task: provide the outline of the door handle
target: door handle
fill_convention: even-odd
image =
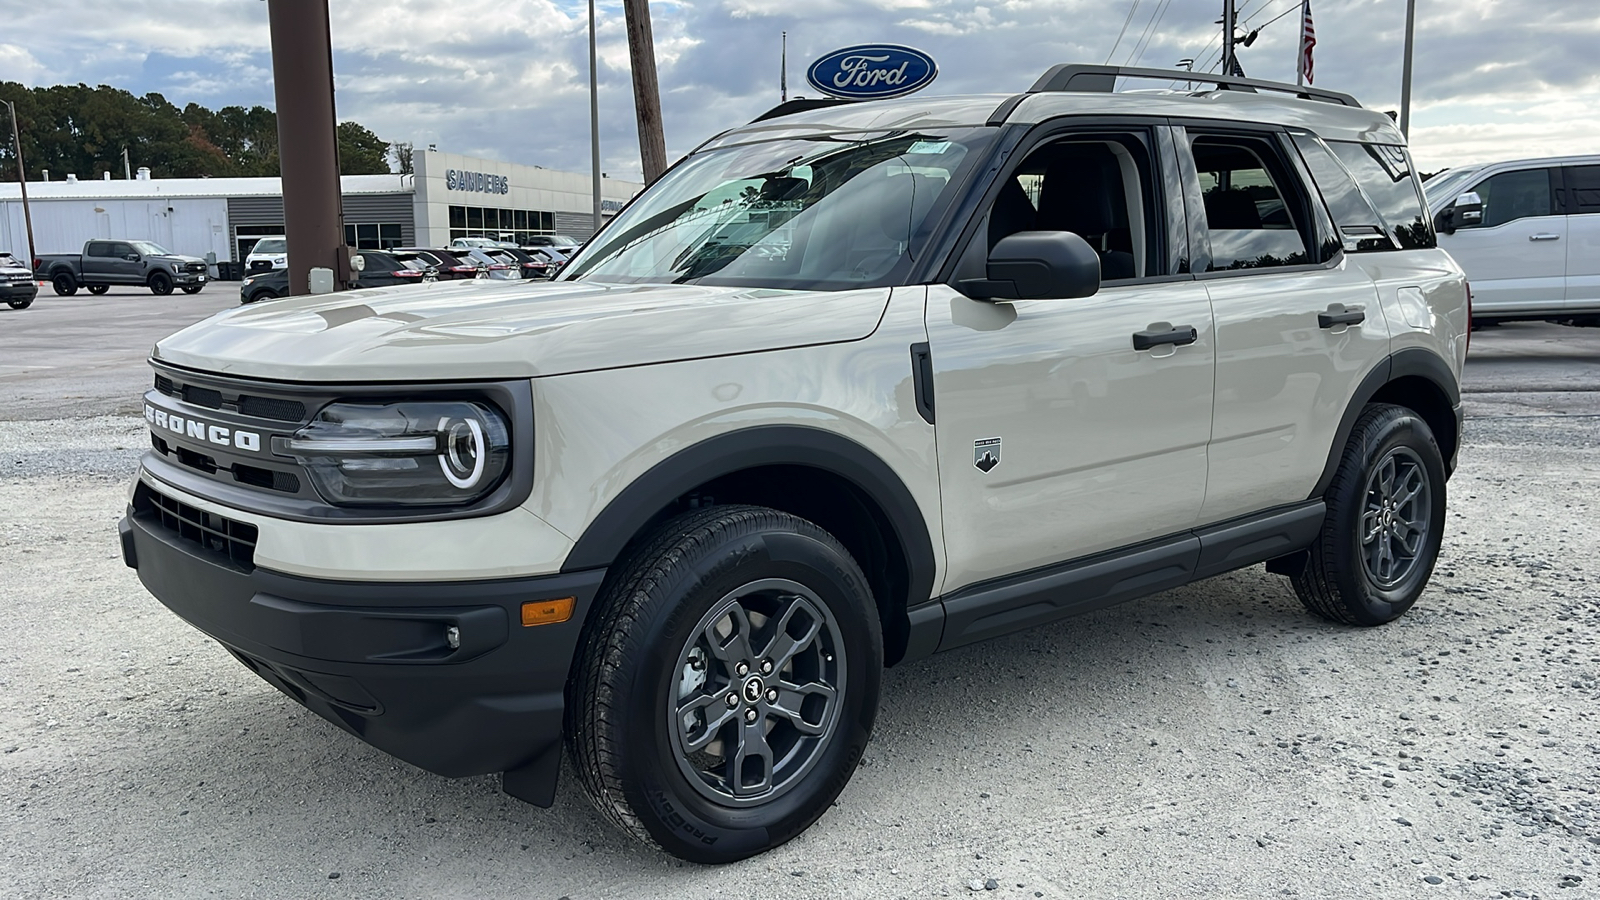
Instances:
[[[1318,314],[1319,328],[1328,329],[1343,325],[1355,325],[1364,322],[1365,317],[1364,310],[1357,308],[1348,308],[1341,304],[1332,303],[1326,311]]]
[[[1185,345],[1195,343],[1199,337],[1195,326],[1173,326],[1165,322],[1153,323],[1146,331],[1137,332],[1132,335],[1133,348],[1137,351],[1147,350],[1160,345]]]
[[[1560,239],[1560,235],[1553,233],[1536,233],[1529,236],[1529,241],[1552,241]]]

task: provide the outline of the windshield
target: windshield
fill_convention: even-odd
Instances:
[[[550,236],[554,246],[578,246],[581,242],[567,235],[556,234]]]
[[[1467,183],[1481,170],[1483,166],[1470,166],[1445,171],[1423,183],[1423,190],[1430,208],[1436,210],[1451,203],[1457,194],[1465,189]]]
[[[145,256],[160,256],[171,255],[170,252],[160,245],[151,242],[143,241],[130,241],[131,245],[140,253]]]
[[[280,238],[269,238],[258,241],[252,249],[252,253],[269,254],[287,253],[287,244],[286,239]]]
[[[696,155],[672,170],[622,213],[565,267],[563,278],[625,283],[679,283],[832,290],[892,284],[906,269],[927,236],[924,221],[949,191],[962,162],[993,135],[992,130],[964,129],[952,134],[875,133],[873,137],[829,135],[728,147]]]

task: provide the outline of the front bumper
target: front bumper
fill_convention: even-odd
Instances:
[[[0,283],[0,302],[18,301],[35,299],[38,293],[38,285],[32,281],[8,281]]]
[[[172,528],[136,505],[119,524],[125,560],[150,592],[175,613],[222,644],[256,674],[324,718],[382,750],[431,772],[454,778],[505,771],[506,791],[531,802],[550,805],[559,768],[565,685],[582,626],[605,570],[493,581],[392,584],[348,582],[294,577],[243,564],[204,546],[205,537]],[[574,615],[565,623],[524,628],[520,623],[522,602],[575,597]],[[446,632],[455,627],[459,646],[452,647]]]

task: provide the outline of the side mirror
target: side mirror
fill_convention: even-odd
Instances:
[[[1436,229],[1452,235],[1459,227],[1481,225],[1483,220],[1483,202],[1481,196],[1475,192],[1467,192],[1458,196],[1451,206],[1441,211],[1436,220]]]
[[[125,254],[123,258],[128,261],[136,262],[140,261],[141,257],[138,253],[128,253],[130,254]]]
[[[1452,206],[1454,225],[1460,227],[1482,224],[1484,203],[1480,195],[1475,192],[1466,192],[1457,197]]]
[[[1093,296],[1100,287],[1101,269],[1099,256],[1079,235],[1063,231],[1032,231],[1016,233],[1001,239],[990,252],[987,261],[987,278],[961,280],[959,290],[969,298],[996,301],[1026,299],[1072,299]]]

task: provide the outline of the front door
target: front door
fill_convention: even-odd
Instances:
[[[1193,525],[1205,495],[1214,362],[1211,306],[1204,287],[1176,270],[1166,204],[1161,196],[1154,130],[1070,134],[1033,149],[999,185],[983,228],[971,238],[980,259],[999,237],[1021,231],[1071,231],[1085,238],[1102,256],[1102,289],[1091,298],[1002,302],[975,301],[942,284],[929,287],[927,321],[934,376],[935,422],[947,559],[945,594],[978,582],[1182,531]],[[1184,331],[1193,328],[1193,341],[1135,349],[1135,333]]]
[[[1474,312],[1480,315],[1559,310],[1565,304],[1568,221],[1553,206],[1552,176],[1559,177],[1559,171],[1541,167],[1499,172],[1466,189],[1481,196],[1484,203],[1482,223],[1457,228],[1454,234],[1439,234],[1439,246],[1449,252],[1464,269],[1474,294]]]

